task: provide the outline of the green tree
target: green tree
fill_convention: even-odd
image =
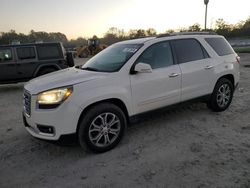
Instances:
[[[54,41],[59,41],[64,43],[68,41],[68,40],[65,34],[58,32],[54,33],[49,33],[49,40]]]
[[[243,26],[244,29],[247,29],[248,28],[249,30],[250,26],[250,16],[245,22]],[[249,32],[249,34],[250,34],[250,33]]]
[[[10,43],[14,42],[20,41],[19,35],[14,31],[16,30],[11,30],[8,32],[2,32],[0,43],[1,41],[1,44],[12,44]]]
[[[146,30],[146,36],[154,36],[158,33],[157,32],[154,28],[150,28]]]
[[[140,38],[148,36],[147,35],[145,30],[141,29],[135,30],[137,29],[133,30],[130,30],[129,33],[129,38],[133,39],[136,38]]]
[[[176,32],[172,29],[169,29],[165,32],[168,33],[170,34]]]
[[[101,43],[109,45],[119,41],[125,40],[127,38],[126,36],[126,32],[125,34],[124,30],[121,30],[115,27],[111,27],[105,34],[103,38],[101,39]]]
[[[197,32],[201,31],[201,28],[200,24],[197,23],[193,24],[191,27],[190,25],[188,31],[193,32]]]
[[[228,37],[230,37],[231,33],[231,32],[233,29],[233,25],[230,25],[225,21],[221,18],[217,20],[216,19],[215,30],[216,32],[221,35]]]

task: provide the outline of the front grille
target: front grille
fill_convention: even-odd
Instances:
[[[32,94],[28,93],[25,89],[23,95],[23,101],[24,111],[29,117],[31,114],[31,95]]]

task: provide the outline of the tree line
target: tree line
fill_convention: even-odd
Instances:
[[[32,29],[28,34],[18,33],[14,30],[10,30],[9,32],[0,32],[0,45],[9,44],[17,42],[23,43],[44,42],[50,42],[54,41],[61,42],[67,47],[74,47],[88,44],[87,43],[87,39],[82,37],[78,37],[77,39],[68,40],[65,34],[58,32],[53,32],[49,33],[42,31],[37,32]],[[102,38],[99,38],[101,43],[109,45],[123,40],[139,38],[158,35],[157,31],[153,28],[145,29],[147,30],[141,29],[136,29],[130,30],[126,33],[123,29],[119,29],[115,27],[111,27],[104,35]],[[225,20],[221,19],[216,20],[214,29],[210,29],[209,31],[213,31],[228,38],[233,38],[237,37],[242,38],[250,38],[250,16],[246,21],[241,21],[236,24],[228,24]],[[182,28],[178,30],[173,30],[171,29],[166,31],[166,33],[181,32],[196,32],[203,31],[200,24],[196,23],[186,28]],[[95,34],[93,38],[98,38]]]

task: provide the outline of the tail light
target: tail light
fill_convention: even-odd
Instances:
[[[240,64],[240,57],[238,56],[236,56],[236,59],[239,64]]]

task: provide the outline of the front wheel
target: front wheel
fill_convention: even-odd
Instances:
[[[227,109],[231,103],[233,96],[234,89],[233,85],[231,81],[225,78],[221,78],[216,84],[213,92],[210,99],[207,104],[210,109],[217,112],[223,111]]]
[[[123,137],[126,125],[126,118],[123,112],[120,108],[113,104],[109,103],[104,103],[95,106],[90,109],[86,114],[80,123],[80,126],[78,132],[78,136],[80,144],[83,148],[87,147],[94,152],[105,152],[115,147],[120,141]]]

